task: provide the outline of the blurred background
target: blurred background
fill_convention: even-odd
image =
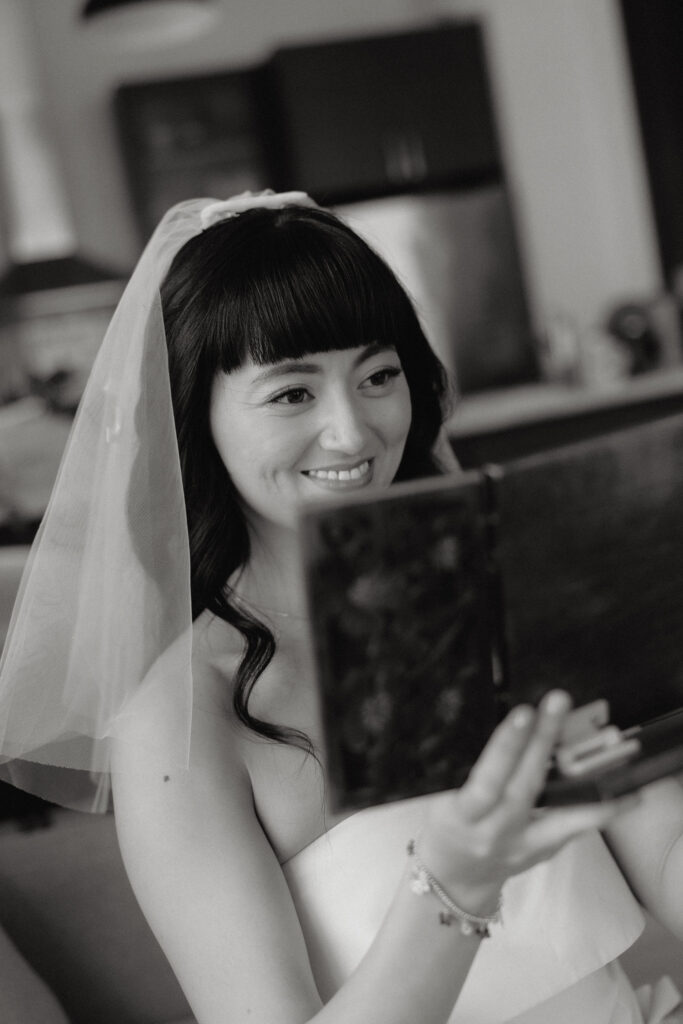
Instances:
[[[464,467],[512,458],[683,410],[683,2],[677,0],[10,0],[0,0],[0,639],[2,644],[26,553],[46,504],[77,403],[110,315],[151,229],[169,204],[194,196],[226,197],[246,189],[303,189],[340,212],[388,258],[409,290],[433,345],[452,375],[459,398],[449,423],[452,443]],[[109,823],[80,824],[27,846],[20,834],[0,843],[0,891],[16,939],[69,1006],[72,1021],[168,1021],[183,1010],[183,1000],[128,891]],[[2,786],[0,818],[31,825],[49,822],[49,809]],[[103,868],[98,893],[88,890],[87,860]],[[117,935],[103,945],[99,924],[105,914]],[[104,958],[83,973],[96,946]]]
[[[680,397],[683,240],[682,13],[678,0],[349,0],[22,0],[2,0],[0,15],[0,537],[5,546],[30,540],[45,504],[74,408],[115,302],[154,224],[172,202],[196,195],[224,197],[249,188],[303,188],[344,215],[387,256],[412,294],[431,341],[454,377],[460,400],[450,426],[462,464],[471,465],[571,439],[590,419],[590,430],[677,406]]]
[[[346,218],[388,258],[412,295],[429,338],[453,376],[459,399],[449,424],[454,447],[464,467],[508,458],[671,412],[683,406],[683,116],[683,5],[677,0],[373,0],[102,0],[2,0],[0,7],[0,640],[4,634],[27,547],[42,515],[83,384],[116,301],[151,229],[170,204],[197,195],[224,197],[245,190],[302,188]]]

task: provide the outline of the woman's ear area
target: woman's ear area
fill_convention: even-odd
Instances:
[[[433,454],[439,465],[446,473],[461,470],[461,467],[453,448],[449,438],[445,424],[440,430],[433,448]]]

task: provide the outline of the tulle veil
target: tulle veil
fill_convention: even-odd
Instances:
[[[268,191],[224,200],[194,199],[179,203],[166,213],[146,246],[124,292],[101,345],[77,411],[50,500],[24,571],[0,664],[0,778],[55,803],[82,810],[105,812],[109,807],[112,745],[128,743],[130,717],[138,702],[157,688],[165,710],[164,738],[144,740],[166,769],[188,767],[192,706],[192,626],[189,553],[184,497],[172,406],[160,288],[175,254],[189,239],[212,224],[256,206],[316,205],[304,192],[276,193]],[[441,437],[438,451],[446,468],[453,468],[451,450]]]

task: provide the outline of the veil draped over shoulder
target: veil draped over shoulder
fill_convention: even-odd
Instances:
[[[160,757],[164,764],[182,768],[188,765],[192,699],[190,567],[185,507],[169,380],[166,345],[159,290],[176,252],[192,237],[216,221],[259,205],[312,204],[304,193],[267,193],[225,200],[197,199],[177,204],[163,217],[137,264],[104,337],[76,415],[51,498],[23,575],[0,665],[0,778],[50,801],[83,810],[105,811],[109,803],[109,775],[112,744],[125,738],[125,723],[141,693],[160,686],[168,715]]]
[[[138,700],[157,694],[164,710],[164,727],[158,738],[145,737],[146,752],[167,769],[188,767],[192,706],[192,623],[189,545],[179,453],[175,431],[160,288],[176,253],[188,240],[215,223],[258,206],[317,205],[303,192],[265,192],[225,200],[195,199],[177,204],[165,215],[144,250],[124,292],[97,355],[77,412],[49,503],[24,571],[0,664],[0,779],[55,803],[82,810],[105,811],[109,806],[112,745],[125,752]],[[435,452],[445,469],[454,468],[452,452],[442,436]]]

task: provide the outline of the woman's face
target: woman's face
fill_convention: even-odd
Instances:
[[[388,487],[398,470],[411,421],[411,404],[408,386],[396,350],[376,344],[366,347],[320,353],[274,364],[260,365],[249,360],[236,371],[215,377],[211,398],[210,421],[214,443],[252,518],[293,527],[298,509],[305,500]]]

